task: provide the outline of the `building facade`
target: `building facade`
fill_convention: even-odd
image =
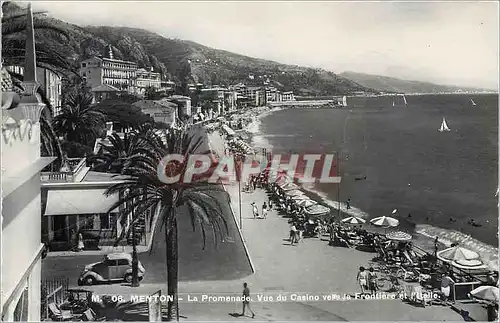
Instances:
[[[40,86],[43,90],[47,99],[50,103],[53,108],[54,116],[59,114],[61,110],[62,90],[62,81],[60,76],[52,71],[40,67],[36,67],[37,80]],[[12,72],[20,75],[24,75],[24,67],[20,66],[6,66],[6,69]]]
[[[36,94],[38,84],[37,79],[33,22],[31,8],[29,4],[28,9],[26,48],[26,62],[23,85],[25,92],[18,100],[5,100],[5,97],[14,97],[13,89],[6,88],[2,79],[2,144],[1,155],[2,189],[1,195],[2,203],[2,236],[1,251],[2,255],[1,272],[1,315],[2,321],[40,321],[41,305],[41,259],[45,248],[41,241],[41,223],[40,218],[41,208],[40,171],[55,159],[51,157],[40,157],[40,126],[39,119],[42,111],[45,107]]]
[[[289,92],[283,92],[282,95],[282,101],[295,101],[295,97],[292,91],[287,91]]]
[[[155,89],[156,91],[160,91],[162,85],[160,73],[154,72],[152,68],[148,71],[142,68],[136,71],[136,86],[137,94],[141,95],[145,94],[146,89],[150,87]]]
[[[121,90],[127,91],[134,94],[137,90],[135,81],[137,76],[137,64],[133,62],[113,59],[113,58],[94,57],[82,61],[80,65],[80,75],[86,82],[89,85],[93,88],[102,85],[110,85]]]
[[[124,229],[128,231],[131,219],[127,218],[125,222],[120,221],[121,208],[117,208],[112,212],[107,213],[119,199],[119,194],[106,196],[105,192],[110,187],[126,179],[115,174],[91,171],[86,165],[85,158],[69,159],[65,168],[57,172],[41,172],[42,202],[42,214],[41,229],[43,242],[48,245],[50,251],[64,251],[71,250],[76,246],[77,234],[81,233],[83,238],[85,250],[97,250],[113,246]],[[141,236],[140,244],[147,244],[151,237],[151,230],[149,226],[152,213],[147,211],[137,225],[136,230]],[[126,246],[130,242],[125,239],[119,243]],[[106,142],[100,142],[100,145],[106,145]]]

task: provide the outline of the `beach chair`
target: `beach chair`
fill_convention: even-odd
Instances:
[[[50,313],[50,318],[55,321],[75,321],[80,320],[82,315],[80,314],[73,314],[71,311],[67,310],[61,310],[58,305],[54,303],[50,303],[48,306]]]
[[[426,297],[427,293],[424,293],[422,286],[413,286],[412,291],[410,295],[410,301],[417,304],[421,304],[424,308],[427,305],[432,305],[432,298],[428,297]]]
[[[96,318],[96,315],[94,311],[90,308],[88,308],[83,314],[81,318],[83,322],[84,321],[89,321],[93,322],[98,321],[105,321],[106,319],[106,317]]]

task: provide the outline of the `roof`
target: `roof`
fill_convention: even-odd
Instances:
[[[187,96],[177,95],[173,95],[168,98],[173,99],[187,99],[191,100],[191,98]]]
[[[91,91],[92,92],[119,92],[121,91],[117,88],[113,86],[107,84],[103,84],[92,88]]]
[[[111,260],[126,259],[131,261],[132,260],[132,256],[130,254],[126,253],[111,253],[104,256],[108,259]]]
[[[109,173],[102,172],[88,171],[86,175],[83,180],[85,182],[104,182],[119,181],[129,179],[129,177],[127,176],[117,174]]]
[[[107,61],[119,63],[124,63],[128,64],[137,65],[137,63],[136,62],[120,60],[119,59],[109,58],[94,56],[94,57],[81,61],[83,62],[90,61],[94,60]]]

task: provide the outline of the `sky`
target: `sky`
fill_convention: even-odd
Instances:
[[[207,46],[283,63],[322,68],[338,73],[350,71],[446,84],[497,89],[499,70],[499,1],[421,2],[256,2],[204,1],[174,2],[160,1],[156,2],[100,1],[71,2],[67,1],[33,1],[33,8],[46,10],[50,16],[81,25],[102,25],[135,27],[147,29],[169,38],[176,38],[194,41]]]

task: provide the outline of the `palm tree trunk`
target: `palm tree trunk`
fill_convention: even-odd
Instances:
[[[175,315],[176,321],[179,321],[178,291],[178,242],[177,221],[174,211],[169,215],[165,225],[166,239],[167,276],[167,292],[170,300],[174,300],[168,302],[167,309],[167,317],[170,322]]]

